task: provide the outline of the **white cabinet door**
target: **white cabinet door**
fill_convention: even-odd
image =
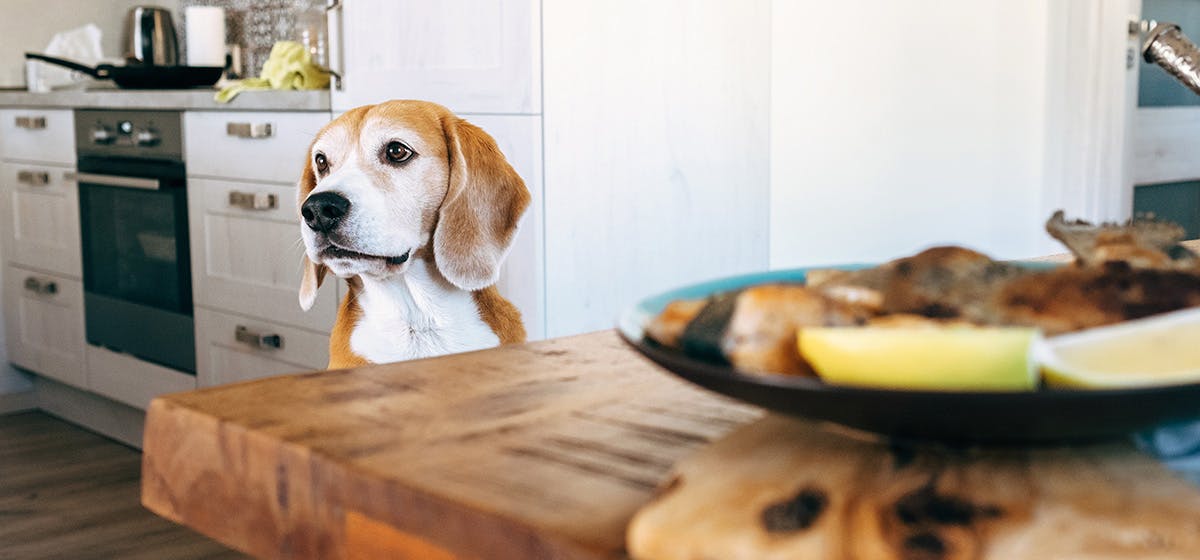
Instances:
[[[329,357],[329,337],[256,319],[202,309],[197,309],[195,313],[197,354],[197,382],[203,387],[255,379],[275,375],[323,369],[327,366]]]
[[[332,327],[336,315],[337,289],[331,284],[322,288],[312,309],[305,313],[298,304],[303,249],[296,203],[296,187],[193,178],[189,180],[188,199],[194,301],[196,305],[264,318],[281,323],[326,332]],[[333,284],[335,279],[329,276],[326,283]],[[260,209],[253,209],[256,200]]]
[[[86,388],[87,384],[84,366],[84,326],[82,285],[77,281],[33,271],[10,264],[5,270],[4,286],[5,302],[5,324],[9,359],[15,364],[31,371],[80,388]]]
[[[334,112],[391,99],[420,99],[437,102],[459,113],[540,113],[540,1],[532,0],[345,0],[331,19],[331,37],[340,37],[341,57],[342,88],[331,93]]]
[[[81,260],[78,195],[76,183],[63,177],[72,169],[39,164],[8,163],[0,164],[0,191],[3,195],[0,205],[0,214],[2,218],[7,259],[33,268],[79,278],[81,274]]]

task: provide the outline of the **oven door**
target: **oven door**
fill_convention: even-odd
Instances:
[[[77,178],[79,186],[87,342],[189,373],[195,373],[195,354],[185,181],[181,164],[134,162],[115,168],[111,161],[100,165],[88,165],[82,160]]]

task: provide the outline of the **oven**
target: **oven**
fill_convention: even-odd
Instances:
[[[182,155],[182,128],[180,112],[80,110],[76,112],[77,181],[79,191],[86,336],[87,342],[187,373],[196,373],[185,167]]]

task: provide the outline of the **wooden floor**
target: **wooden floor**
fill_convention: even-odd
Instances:
[[[47,558],[98,559],[231,559],[244,557],[190,530],[160,518],[142,507],[139,500],[140,452],[40,412],[0,415],[0,560],[18,560]]]

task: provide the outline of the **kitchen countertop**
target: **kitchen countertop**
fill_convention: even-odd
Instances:
[[[997,558],[1032,557],[1044,545],[1070,558],[1195,558],[1200,545],[1194,531],[1200,515],[1200,488],[1187,484],[1127,442],[970,450],[933,446],[899,449],[891,442],[832,431],[815,422],[786,420],[789,432],[779,432],[780,418],[685,383],[643,359],[610,331],[415,361],[279,377],[159,397],[149,407],[144,440],[142,499],[148,509],[259,558],[520,558],[625,559],[626,528],[639,508],[656,511],[678,493],[743,481],[729,503],[701,500],[706,514],[680,528],[652,531],[671,550],[672,538],[719,538],[766,547],[787,544],[797,557],[842,557],[850,543],[879,557]],[[788,438],[788,464],[817,467],[816,483],[833,506],[758,510],[773,493],[796,493],[789,482],[755,475],[767,460],[739,464],[743,441],[764,441],[763,433]],[[763,534],[759,525],[769,516],[799,516],[785,534]],[[697,476],[695,459],[732,450],[707,476]],[[727,512],[751,509],[743,528],[733,531]],[[1032,554],[1004,556],[1015,545]],[[672,526],[652,515],[650,528]],[[822,446],[796,445],[811,440]]]
[[[216,89],[164,90],[124,90],[108,87],[97,87],[84,90],[80,89],[62,90],[45,93],[32,93],[22,90],[0,90],[0,107],[63,108],[67,109],[82,108],[198,110],[229,111],[308,111],[325,112],[331,109],[329,90],[298,91],[253,91],[240,93],[231,103],[217,103],[214,99]]]

